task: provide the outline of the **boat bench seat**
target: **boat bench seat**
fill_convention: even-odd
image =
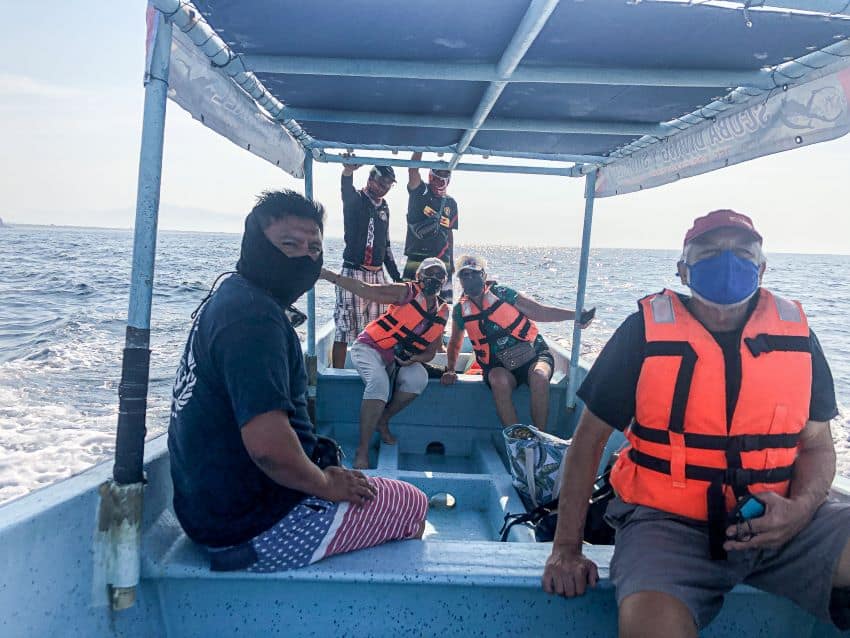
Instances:
[[[600,580],[596,588],[581,597],[568,600],[544,594],[539,585],[550,544],[453,541],[398,542],[334,557],[302,569],[270,574],[242,572],[210,572],[205,553],[184,535],[172,513],[166,511],[146,533],[141,585],[156,593],[169,635],[231,635],[248,630],[249,635],[265,635],[262,630],[298,624],[310,635],[429,635],[452,636],[485,635],[548,635],[554,630],[565,636],[616,636],[617,613],[613,586],[609,579],[609,566],[614,547],[587,547],[585,553],[599,565]],[[836,636],[840,635],[798,610],[793,604],[746,586],[736,587],[728,596],[721,615],[700,636],[761,635],[784,636]],[[203,612],[186,613],[193,600],[205,600]],[[319,600],[323,612],[316,613]]]
[[[427,388],[414,404],[415,409],[404,410],[393,418],[393,425],[427,425],[491,429],[500,427],[491,392],[480,375],[465,375],[459,375],[457,382],[450,386],[442,385],[439,379],[430,379]],[[316,423],[320,432],[327,431],[326,425],[350,424],[356,428],[364,386],[356,370],[327,368],[321,371],[317,380]],[[566,409],[567,379],[562,374],[560,380],[550,383],[550,415],[547,430],[565,438],[572,436],[569,415]],[[527,386],[523,385],[514,392],[514,400],[520,422],[530,422],[529,391]]]

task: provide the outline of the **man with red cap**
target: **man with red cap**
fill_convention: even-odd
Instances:
[[[850,506],[827,500],[835,469],[835,451],[828,423],[837,413],[832,376],[821,348],[800,305],[760,287],[766,264],[761,237],[749,217],[731,210],[717,210],[697,219],[686,234],[677,273],[691,296],[665,290],[641,299],[638,311],[626,319],[605,346],[578,392],[585,404],[563,472],[557,530],[542,581],[544,590],[572,598],[598,582],[597,566],[582,554],[582,531],[600,455],[613,428],[625,431],[628,441],[610,475],[617,496],[609,505],[605,518],[618,531],[610,572],[618,600],[620,636],[694,636],[719,613],[726,593],[741,582],[789,599],[816,617],[850,629]]]
[[[446,193],[451,177],[451,171],[433,168],[429,173],[428,183],[423,182],[418,168],[410,168],[407,188],[409,196],[407,218],[408,226],[405,244],[405,254],[408,258],[403,275],[406,280],[415,280],[418,267],[426,258],[435,257],[441,259],[447,268],[448,276],[440,296],[450,304],[453,296],[452,275],[454,269],[453,258],[453,231],[458,228],[458,207],[455,199]],[[411,159],[418,161],[422,158],[422,152],[415,152]]]

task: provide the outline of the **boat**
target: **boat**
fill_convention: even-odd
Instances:
[[[498,419],[481,378],[464,374],[453,387],[431,381],[425,394],[392,422],[400,443],[375,447],[376,474],[408,480],[433,497],[424,540],[393,543],[324,560],[307,568],[272,574],[210,571],[206,555],[185,537],[174,515],[165,436],[144,443],[151,304],[166,98],[170,98],[204,125],[300,179],[311,198],[313,162],[345,163],[348,150],[365,162],[586,180],[576,308],[584,307],[594,200],[659,186],[750,159],[840,137],[850,131],[850,5],[844,0],[466,0],[462,3],[363,1],[155,0],[149,3],[146,84],[132,272],[114,465],[108,462],[0,506],[0,632],[1,636],[227,636],[231,635],[498,636],[507,635],[614,636],[617,631],[617,608],[608,574],[612,546],[588,546],[585,553],[600,566],[601,583],[579,599],[546,596],[539,582],[550,547],[523,525],[512,527],[506,543],[497,539],[506,514],[525,511],[507,470]],[[336,437],[352,458],[362,386],[354,370],[329,368],[330,329],[315,324],[315,296],[310,292],[306,349],[318,432]],[[702,636],[833,637],[841,634],[780,599],[740,585]],[[583,407],[575,392],[588,367],[580,360],[580,329],[574,325],[570,352],[557,347],[549,432],[569,439]],[[833,496],[850,501],[850,482],[836,478]],[[519,414],[528,414],[527,389],[515,393]],[[420,150],[433,159],[403,160],[396,153]]]

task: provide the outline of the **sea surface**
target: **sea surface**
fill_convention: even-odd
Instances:
[[[0,229],[0,503],[74,474],[112,456],[117,418],[117,394],[127,309],[132,240],[130,230],[23,226]],[[241,238],[234,234],[207,234],[163,231],[158,240],[152,323],[152,348],[148,421],[149,438],[163,433],[167,429],[171,384],[190,325],[190,315],[219,273],[234,268]],[[850,406],[850,279],[850,256],[769,254],[765,284],[782,295],[802,300],[831,366],[841,413],[832,424],[842,474],[850,476],[850,412],[843,406]],[[586,306],[597,306],[596,322],[583,333],[582,353],[591,362],[621,321],[636,308],[636,299],[665,287],[680,288],[675,274],[676,250],[599,249],[591,252]],[[546,303],[573,307],[579,252],[576,248],[489,246],[459,246],[459,252],[473,252],[485,257],[495,278]],[[317,313],[320,324],[332,319],[333,289],[322,281],[317,290]],[[325,265],[336,269],[341,263],[342,240],[326,239]],[[542,330],[568,346],[571,324],[546,324]],[[401,246],[395,247],[398,261],[403,262]]]

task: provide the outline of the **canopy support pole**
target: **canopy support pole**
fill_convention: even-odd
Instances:
[[[316,318],[315,295],[315,286],[307,292],[307,356],[316,358]],[[308,200],[313,201],[313,160],[311,152],[306,151],[304,161],[304,186],[305,196]]]
[[[145,98],[138,181],[130,294],[121,379],[119,387],[119,409],[113,479],[102,487],[98,531],[106,547],[106,554],[103,560],[112,608],[117,610],[131,607],[135,602],[140,569],[140,547],[144,475],[143,471],[146,411],[150,361],[150,323],[161,177],[165,120],[172,35],[172,24],[159,12],[149,8],[148,19],[149,29],[156,29],[149,72],[145,79]]]
[[[575,409],[581,342],[581,330],[579,322],[580,315],[584,307],[585,293],[586,287],[592,222],[596,180],[598,171],[595,170],[586,175],[585,186],[585,208],[577,290],[575,307],[576,315],[573,326],[572,344],[569,370],[567,404],[568,409]]]

